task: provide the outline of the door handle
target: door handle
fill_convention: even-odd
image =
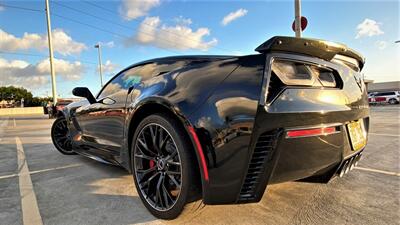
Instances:
[[[102,99],[101,102],[102,104],[107,105],[112,105],[116,103],[116,101],[112,99],[107,97],[107,98]]]

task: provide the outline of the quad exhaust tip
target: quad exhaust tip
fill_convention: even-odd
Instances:
[[[357,166],[359,161],[361,158],[361,153],[354,156],[349,159],[348,159],[344,162],[342,167],[341,168],[339,173],[339,177],[342,177],[350,171],[356,166]]]

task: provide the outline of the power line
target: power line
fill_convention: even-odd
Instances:
[[[60,15],[61,14],[52,13],[52,15],[62,19],[67,20],[83,25],[105,32],[119,37],[125,38],[129,38],[129,36],[124,35],[107,30],[93,25],[76,20],[71,18]]]
[[[53,3],[62,7],[67,8],[74,11],[78,12],[85,15],[90,16],[99,20],[107,22],[121,27],[126,29],[130,31],[135,30],[137,30],[137,28],[125,25],[106,19],[103,18],[92,14],[90,14],[81,10],[76,9],[66,5],[60,3],[55,1],[53,1]],[[141,33],[152,37],[153,35],[153,34],[146,32],[142,31],[138,31],[136,32]],[[166,39],[160,38],[165,42],[167,42],[173,45],[179,44],[178,43],[174,43]],[[171,52],[177,54],[179,54],[179,52],[174,51],[167,48],[163,48],[163,49]],[[178,35],[180,39],[184,37]],[[177,34],[170,32],[168,32],[176,35],[177,35]],[[123,35],[124,37],[128,38],[130,38],[124,35]],[[94,27],[95,26],[89,25],[90,26]],[[99,29],[97,28],[95,28],[95,29]],[[185,46],[188,47],[190,46]]]
[[[129,38],[128,36],[113,32],[93,25],[76,20],[68,17],[66,17],[56,13],[52,13],[52,15],[62,19],[71,21],[76,23],[96,29],[107,33],[124,38]],[[26,10],[38,12],[42,12],[45,10],[40,10],[29,8],[15,6],[7,5],[0,3],[0,5],[9,8],[13,8],[22,10]]]
[[[120,16],[119,15],[119,14],[114,12],[114,11],[96,4],[86,0],[83,0],[85,3],[90,5],[108,12],[112,14]],[[161,29],[159,28],[157,28],[150,24],[135,18],[133,18],[134,22],[145,25],[154,29],[159,30]],[[167,30],[163,30],[163,31],[171,34],[180,38],[182,38],[193,41],[199,41],[197,40],[185,37],[174,32],[169,31]],[[232,53],[233,51],[215,46],[213,48],[221,50]],[[173,44],[175,44],[174,42]]]
[[[123,38],[129,39],[129,36],[118,33],[99,27],[86,23],[67,17],[61,15],[56,13],[51,13],[56,17],[89,27],[93,29],[99,30],[103,32],[111,34],[118,37]],[[58,5],[78,12],[106,22],[114,24],[129,30],[136,29],[132,27],[111,21],[95,15],[67,6],[58,2],[53,2]],[[0,3],[0,5],[5,7],[29,11],[38,12],[42,12],[45,10],[41,10],[29,8],[10,5]],[[113,11],[88,1],[84,0],[84,2],[88,4],[101,9],[110,13],[119,15]],[[176,54],[180,54],[180,52],[175,51],[168,48],[160,47],[166,51]],[[171,32],[167,30],[162,30],[172,34],[180,38],[185,38],[177,33]],[[225,51],[232,52],[232,51],[214,46],[213,48],[218,49]],[[160,29],[143,22],[144,25],[152,27],[154,29],[160,30]],[[173,45],[179,44],[178,43],[174,43],[167,40],[163,38],[163,41],[168,42]],[[137,32],[140,33],[153,36],[154,35],[141,31]],[[189,38],[184,39],[190,40],[197,41]],[[135,22],[138,22],[138,19],[135,19]]]
[[[34,54],[28,53],[16,52],[12,52],[0,51],[0,54],[16,55],[32,56],[37,57],[49,57],[45,55]]]
[[[83,14],[90,16],[99,20],[101,20],[112,24],[117,25],[123,28],[124,28],[131,30],[136,28],[132,27],[125,25],[109,20],[102,18],[104,17],[97,16],[93,14],[91,14],[82,10],[79,10],[71,7],[64,4],[62,4],[57,1],[53,1],[53,3],[57,5],[71,10]]]
[[[9,8],[18,9],[28,11],[39,12],[43,12],[44,10],[35,9],[31,8],[21,7],[19,6],[9,5],[2,3],[0,3],[1,6]]]
[[[90,27],[93,29],[99,30],[116,36],[120,38],[128,39],[131,37],[122,34],[116,33],[112,31],[107,30],[93,25],[76,20],[71,18],[67,17],[54,13],[52,13],[52,15],[58,17],[62,19],[71,21],[82,25]],[[164,48],[160,47],[166,51],[168,51],[175,54],[180,54],[179,52],[175,51],[172,50],[167,48]]]
[[[27,53],[21,52],[16,52],[4,51],[0,50],[0,54],[17,55],[25,56],[40,57],[44,57],[44,58],[48,57],[48,55],[38,54]],[[82,60],[78,58],[75,58],[75,60],[80,60],[78,61],[88,64],[98,65],[96,64],[98,63],[85,60]],[[55,57],[56,59],[69,60],[71,60],[66,58],[61,57]]]

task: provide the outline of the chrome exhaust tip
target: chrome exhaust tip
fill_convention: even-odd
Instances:
[[[347,161],[347,165],[345,170],[345,174],[347,174],[350,170],[352,159],[350,159]]]
[[[340,171],[339,176],[339,177],[343,177],[346,172],[345,172],[348,165],[348,161],[346,161],[343,165]]]
[[[359,154],[356,156],[356,159],[355,166],[357,166],[362,156],[363,155]]]
[[[356,156],[350,159],[351,160],[350,165],[350,170],[349,168],[350,172],[355,166],[356,160]]]

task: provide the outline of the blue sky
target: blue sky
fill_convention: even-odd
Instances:
[[[76,86],[87,86],[95,93],[100,89],[100,81],[97,69],[97,50],[93,46],[98,42],[102,43],[102,55],[106,80],[121,69],[139,61],[162,56],[189,54],[252,54],[257,46],[274,35],[295,35],[290,26],[294,16],[293,1],[170,1],[152,0],[144,2],[114,1],[50,1],[52,26],[55,45],[57,84],[58,94],[62,97],[70,97],[72,88]],[[302,0],[302,15],[308,18],[308,26],[303,33],[304,37],[319,38],[344,43],[366,56],[365,76],[378,82],[400,80],[400,44],[395,44],[395,40],[400,40],[399,29],[399,1],[310,1]],[[32,91],[36,95],[43,96],[51,93],[50,78],[47,59],[48,51],[46,44],[47,39],[46,20],[44,10],[44,1],[8,1],[0,0],[0,85],[21,85]],[[12,7],[21,7],[25,9],[17,9]],[[224,16],[227,23],[223,24]]]

